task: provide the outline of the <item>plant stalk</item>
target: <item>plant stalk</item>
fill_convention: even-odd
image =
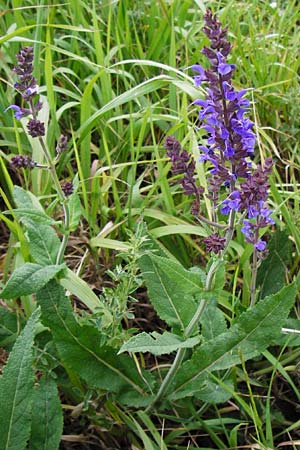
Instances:
[[[176,356],[169,371],[161,384],[160,388],[151,404],[147,407],[146,412],[151,410],[154,406],[164,395],[168,389],[182,362],[186,353],[186,349],[182,348],[177,351]],[[195,327],[199,321],[205,309],[207,303],[207,299],[201,299],[198,306],[197,310],[188,325],[185,331],[184,335],[186,339],[190,337],[193,333]],[[221,258],[215,261],[214,261],[209,270],[207,275],[205,289],[206,292],[212,289],[213,282],[215,273],[222,259]]]

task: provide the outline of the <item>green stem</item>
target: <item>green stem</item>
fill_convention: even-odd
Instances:
[[[70,213],[69,209],[68,200],[63,191],[60,184],[56,171],[55,165],[52,160],[51,156],[48,150],[42,137],[39,137],[39,141],[42,148],[48,164],[52,180],[55,186],[58,196],[63,208],[64,216],[64,232],[63,237],[56,260],[56,264],[60,264],[63,260],[64,255],[65,251],[68,241],[69,235]]]
[[[169,371],[161,384],[160,388],[151,404],[147,407],[146,411],[153,409],[154,405],[162,398],[168,389],[182,362],[186,353],[186,349],[182,348],[177,351],[176,356]],[[198,306],[197,310],[188,325],[185,331],[184,335],[186,339],[190,337],[193,333],[195,327],[199,321],[204,311],[207,301],[206,299],[201,299]],[[221,258],[215,261],[214,261],[209,270],[207,275],[205,289],[206,292],[211,290],[215,273],[222,259]]]

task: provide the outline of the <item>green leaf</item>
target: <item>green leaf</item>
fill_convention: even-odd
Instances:
[[[101,300],[93,291],[89,285],[81,278],[72,271],[67,268],[62,278],[60,278],[59,283],[72,294],[79,298],[92,312],[99,312],[101,310],[105,311],[107,308]]]
[[[80,200],[79,196],[75,191],[69,198],[68,202],[70,215],[70,219],[69,230],[72,231],[76,230],[78,226],[82,213],[82,209]]]
[[[225,403],[227,401],[231,398],[232,394],[221,385],[216,382],[211,380],[207,378],[201,390],[193,395],[198,399],[202,400],[204,402],[211,404]],[[221,383],[228,387],[231,392],[235,390],[231,380],[226,380]]]
[[[260,297],[263,298],[267,295],[270,295],[279,291],[286,283],[286,275],[288,272],[288,267],[291,261],[291,253],[292,243],[288,238],[288,234],[284,231],[277,231],[268,244],[268,249],[269,253],[267,258],[263,260],[259,268],[257,278],[257,286],[261,288]]]
[[[184,269],[180,263],[169,259],[157,256],[153,254],[143,255],[138,262],[140,268],[148,290],[151,302],[160,317],[169,325],[178,328],[183,331],[189,323],[195,313],[197,306],[196,298],[200,299],[203,286],[199,274]]]
[[[13,195],[14,201],[17,207],[20,208],[33,208],[33,205],[32,200],[28,192],[22,188],[18,186],[14,186]]]
[[[43,287],[47,282],[53,278],[61,271],[66,268],[64,264],[56,265],[42,266],[38,264],[29,263],[25,263],[25,264],[16,269],[12,274],[10,278],[4,287],[3,291],[0,294],[1,297],[5,299],[17,298],[23,295],[27,295],[35,293]]]
[[[35,329],[40,313],[38,309],[30,317],[24,329],[17,339],[12,351],[9,356],[8,361],[3,370],[3,374],[0,380],[0,450],[23,450],[30,435],[31,420],[32,398],[34,387],[33,352],[33,345]]]
[[[61,404],[59,398],[57,387],[55,382],[51,377],[43,376],[39,381],[39,385],[33,395],[32,422],[31,436],[29,444],[29,450],[58,450],[63,428],[63,417]]]
[[[132,359],[126,355],[117,356],[116,350],[107,346],[101,346],[101,336],[98,330],[92,326],[88,325],[81,326],[75,319],[69,300],[65,297],[64,290],[56,281],[52,280],[42,289],[37,294],[37,301],[41,307],[42,311],[42,321],[51,331],[59,354],[62,360],[70,369],[74,371],[91,386],[107,390],[113,392],[120,392],[122,389],[127,390],[133,389],[140,395],[146,395],[142,388],[144,382],[140,376]]]
[[[215,370],[220,370],[229,368],[239,363],[241,353],[245,361],[257,355],[266,349],[279,334],[291,307],[294,303],[296,291],[294,283],[282,289],[280,292],[261,301],[254,307],[248,310],[240,316],[238,320],[229,330],[206,342],[195,351],[192,358],[181,366],[176,376],[172,391],[172,398],[181,398],[190,395],[198,391],[202,388],[204,380],[208,372]]]
[[[168,354],[177,350],[180,348],[191,348],[198,344],[200,340],[200,337],[194,337],[184,340],[178,336],[174,334],[165,331],[162,335],[154,331],[149,334],[144,332],[134,336],[121,347],[119,353],[122,353],[126,351],[131,352],[149,352],[156,355]]]
[[[218,336],[218,335],[227,331],[226,321],[224,316],[222,312],[218,308],[217,302],[213,300],[208,303],[202,315],[201,320],[202,336],[206,339],[204,340],[209,340],[214,338]]]
[[[15,314],[9,311],[5,307],[0,307],[0,347],[4,347],[9,346],[14,343],[18,335],[21,319]]]
[[[35,259],[36,262],[42,265],[55,265],[57,256],[60,246],[60,241],[55,231],[51,226],[33,222],[33,221],[27,219],[26,224],[28,233],[30,252],[31,256]]]
[[[26,219],[29,219],[37,223],[41,223],[50,225],[54,225],[58,223],[60,223],[49,217],[45,212],[27,208],[16,208],[18,209],[13,209],[9,211],[5,211],[3,214],[9,215],[13,214],[26,224]]]
[[[29,191],[24,190],[24,189],[19,186],[14,186],[13,192],[13,196],[15,204],[16,204],[17,208],[24,209],[33,210],[31,209],[37,210],[43,213],[44,212],[42,207],[38,199],[34,194]]]

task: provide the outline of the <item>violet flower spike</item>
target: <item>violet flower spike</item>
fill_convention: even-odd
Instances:
[[[207,136],[207,143],[198,146],[202,152],[199,161],[210,165],[210,175],[208,179],[208,197],[212,200],[213,207],[214,221],[216,221],[216,211],[219,207],[222,214],[230,216],[229,225],[233,235],[234,215],[239,212],[246,216],[242,230],[247,242],[251,242],[256,250],[262,253],[265,249],[265,242],[259,239],[259,229],[273,223],[270,217],[271,211],[265,206],[268,196],[268,179],[272,166],[272,158],[267,158],[263,167],[259,167],[253,171],[251,161],[253,157],[256,140],[253,130],[254,123],[247,116],[247,110],[249,106],[249,100],[245,98],[246,90],[236,91],[231,80],[236,66],[227,61],[232,46],[227,39],[227,31],[209,9],[204,16],[205,24],[203,30],[210,42],[210,46],[203,49],[202,53],[208,58],[210,66],[207,70],[197,64],[190,67],[198,73],[194,78],[196,87],[205,82],[206,98],[197,100],[193,103],[200,106],[199,117],[201,127]],[[221,190],[223,186],[229,190],[227,198],[220,203]]]

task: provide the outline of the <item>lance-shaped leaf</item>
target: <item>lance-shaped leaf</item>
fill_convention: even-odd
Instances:
[[[180,348],[191,348],[198,344],[201,338],[197,336],[185,340],[174,334],[173,333],[165,332],[161,335],[155,331],[149,334],[144,332],[137,335],[133,337],[122,346],[119,353],[128,352],[149,352],[155,355],[159,355],[172,353]]]
[[[23,295],[27,295],[35,293],[43,287],[50,280],[56,276],[61,270],[65,269],[65,265],[56,265],[42,266],[38,264],[29,263],[25,263],[25,264],[16,269],[12,274],[10,278],[4,287],[3,291],[0,293],[0,297],[7,299],[16,298]]]
[[[43,376],[39,381],[39,385],[33,395],[32,424],[31,435],[29,445],[29,450],[56,450],[58,449],[63,429],[63,417],[61,404],[59,399],[57,387],[55,381],[48,376]]]
[[[3,370],[3,374],[0,380],[0,450],[23,450],[30,435],[31,421],[32,398],[34,387],[33,352],[33,343],[36,324],[39,317],[39,311],[35,311],[31,316],[22,332],[17,339],[10,355],[7,363]]]
[[[196,299],[200,299],[203,289],[203,285],[199,274],[188,270],[184,269],[180,263],[166,258],[157,256],[153,254],[143,255],[138,264],[140,268],[148,290],[151,302],[159,316],[169,325],[178,328],[183,331],[193,317],[197,307]]]
[[[196,350],[191,359],[182,365],[177,374],[172,389],[172,398],[180,398],[191,395],[195,392],[202,388],[204,379],[209,371],[226,369],[240,363],[241,354],[245,361],[254,357],[266,349],[279,334],[289,312],[294,302],[296,290],[294,284],[284,288],[278,293],[259,302],[256,306],[242,314],[239,319],[229,330],[206,342]]]
[[[97,329],[92,326],[86,325],[81,326],[75,319],[69,300],[64,294],[64,290],[56,281],[52,280],[42,289],[37,294],[37,301],[41,307],[42,313],[42,321],[51,331],[59,354],[64,364],[74,371],[90,385],[94,387],[108,390],[112,392],[120,392],[122,389],[127,390],[133,389],[140,395],[145,395],[142,387],[144,383],[137,371],[135,364],[130,357],[123,355],[118,356],[116,350],[107,346],[101,346],[101,335]]]
[[[60,241],[55,231],[51,226],[34,222],[30,220],[27,220],[26,223],[29,241],[30,254],[35,260],[37,262],[43,265],[55,265],[57,256],[60,246]]]

